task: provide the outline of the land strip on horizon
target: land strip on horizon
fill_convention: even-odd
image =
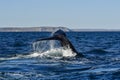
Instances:
[[[69,31],[67,32],[72,31],[79,32],[83,32],[88,31],[86,32],[100,31],[107,31],[105,32],[109,31],[107,32],[112,31],[120,31],[120,29],[70,29],[66,27],[6,27],[4,28],[0,28],[0,32],[51,32],[55,31],[59,29],[61,29],[65,31]]]

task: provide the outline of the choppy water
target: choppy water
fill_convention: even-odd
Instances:
[[[120,32],[73,32],[67,33],[67,35],[70,40],[77,50],[77,51],[82,53],[87,57],[85,58],[77,58],[69,56],[71,52],[70,50],[63,50],[60,46],[56,49],[52,47],[52,49],[47,48],[51,45],[48,44],[52,44],[54,43],[43,42],[39,42],[39,50],[37,49],[36,44],[34,41],[39,38],[49,37],[51,33],[41,32],[1,32],[0,35],[0,80],[120,80]],[[54,45],[57,46],[57,44]]]

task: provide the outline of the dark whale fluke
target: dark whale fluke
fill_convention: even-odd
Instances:
[[[80,53],[78,53],[72,44],[67,37],[64,31],[62,30],[56,30],[58,31],[54,32],[53,36],[48,38],[39,39],[36,41],[49,40],[56,40],[60,41],[62,47],[66,48],[70,48],[71,50],[77,54],[77,57],[84,57],[84,55]]]

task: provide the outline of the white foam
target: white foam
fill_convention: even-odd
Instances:
[[[69,49],[63,50],[65,49],[59,48],[54,48],[56,49],[51,49],[42,53],[36,52],[33,53],[28,56],[31,57],[48,57],[55,58],[68,57],[73,57],[77,54],[75,53],[74,53]]]
[[[51,40],[53,41],[40,41],[33,43],[33,46],[34,52],[30,54],[26,55],[17,55],[13,57],[7,58],[0,58],[0,60],[8,60],[15,59],[26,58],[30,58],[37,57],[44,58],[48,57],[55,58],[70,57],[74,57],[76,54],[77,53],[73,53],[69,47],[66,49],[65,49],[61,47],[60,46],[59,42],[57,41]]]
[[[76,55],[76,53],[73,53],[71,49],[70,50],[69,45],[67,49],[65,49],[61,47],[60,46],[59,42],[54,40],[50,40],[52,41],[38,41],[34,43],[33,42],[33,47],[35,52],[29,56],[32,57],[39,57],[37,56],[42,57],[56,57],[54,58],[59,57],[72,57]]]
[[[69,57],[73,57],[77,54],[75,53],[73,53],[70,49],[66,49],[66,50],[62,48],[53,48],[55,49],[51,49],[41,53],[39,52],[34,52],[30,54],[26,55],[17,55],[13,57],[5,58],[0,58],[0,60],[11,60],[16,59],[29,58],[37,58],[35,57],[44,58],[58,58]]]
[[[17,59],[25,57],[26,56],[21,55],[17,55],[17,56],[5,58],[0,58],[0,60],[8,60]]]
[[[68,49],[66,50],[62,50],[63,56],[66,57],[72,57],[76,56],[76,53],[74,53],[70,50],[72,49]]]

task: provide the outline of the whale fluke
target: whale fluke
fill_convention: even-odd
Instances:
[[[52,36],[52,37],[47,38],[39,39],[37,41],[50,40],[56,40],[60,41],[62,47],[66,48],[70,48],[72,51],[73,52],[77,54],[76,56],[79,57],[83,57],[85,56],[81,53],[77,52],[77,51],[67,37],[64,31],[60,29],[61,30],[58,30],[55,32],[54,33]]]

